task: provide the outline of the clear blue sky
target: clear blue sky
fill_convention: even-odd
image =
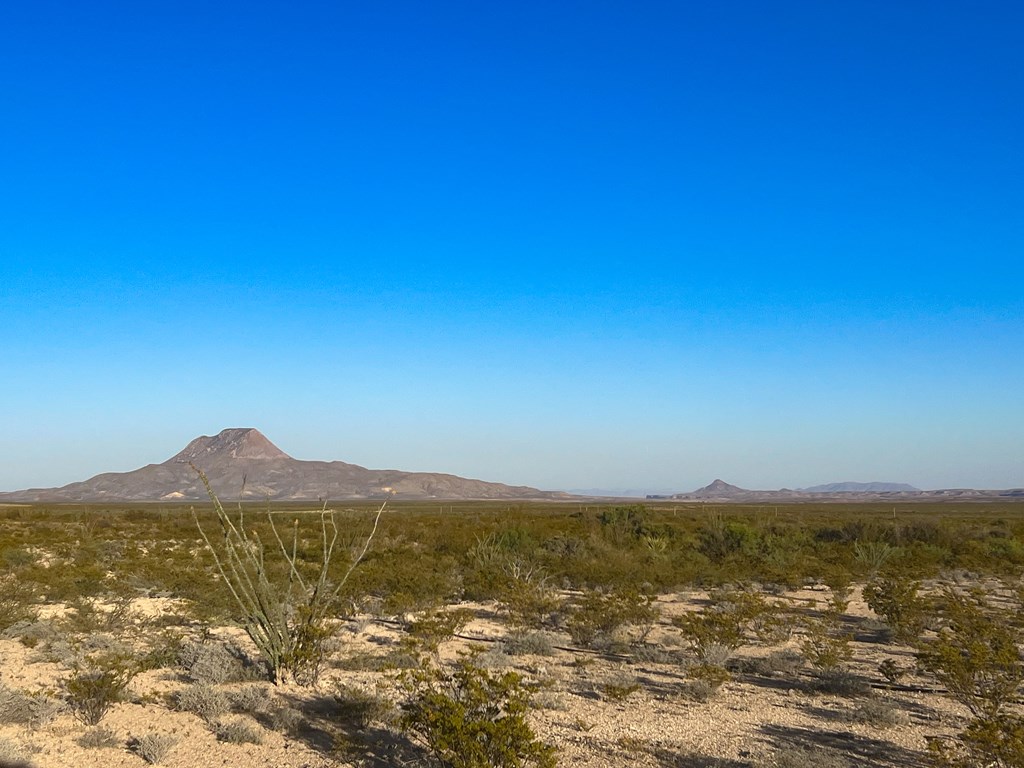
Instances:
[[[376,468],[440,471],[547,488],[692,489],[717,477],[748,487],[792,487],[839,480],[891,480],[926,486],[1024,486],[1024,6],[1015,2],[361,2],[36,2],[6,4],[0,26],[0,489],[55,485],[164,460],[195,436],[230,426],[255,426],[297,459],[340,459]]]

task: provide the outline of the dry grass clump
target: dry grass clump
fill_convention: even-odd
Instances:
[[[532,655],[549,656],[555,654],[555,643],[550,633],[539,631],[532,632],[514,632],[505,637],[502,642],[505,653],[512,656]]]
[[[336,711],[340,719],[364,729],[375,723],[390,724],[397,720],[399,712],[394,702],[389,698],[379,693],[339,682],[335,690]]]
[[[29,761],[29,750],[14,741],[4,738],[0,738],[0,766],[4,766],[4,768],[31,768],[31,764]]]
[[[228,712],[231,707],[231,701],[227,694],[209,685],[200,683],[185,687],[178,692],[176,698],[176,706],[181,711],[188,712],[196,715],[207,722],[212,722]]]
[[[44,726],[53,721],[64,708],[63,703],[43,693],[30,694],[25,692],[16,690],[0,684],[0,724],[9,724],[24,725],[34,729]]]
[[[97,726],[86,731],[77,741],[80,746],[87,749],[114,748],[121,746],[121,742],[117,735],[113,730],[103,726]]]
[[[218,741],[234,744],[262,744],[263,736],[259,728],[243,720],[233,720],[225,723],[218,724],[214,731]]]
[[[680,688],[680,692],[683,697],[689,700],[700,703],[706,703],[712,699],[720,686],[714,684],[708,680],[700,679],[695,679],[684,682]]]
[[[814,680],[810,684],[810,689],[815,693],[838,696],[849,698],[870,697],[873,691],[869,682],[862,677],[842,668],[816,671]]]
[[[273,694],[266,686],[256,685],[247,685],[229,694],[232,709],[237,712],[254,716],[270,712],[273,707]]]
[[[266,714],[259,717],[260,721],[270,729],[281,733],[294,734],[300,731],[305,725],[305,720],[301,712],[291,706],[280,706],[272,709]]]
[[[217,642],[205,642],[201,643],[191,642],[183,645],[178,657],[178,662],[188,679],[196,683],[214,685],[232,682],[245,682],[265,677],[250,660],[241,648],[235,645]]]
[[[615,671],[597,686],[602,698],[609,702],[618,703],[624,702],[634,693],[641,689],[635,675],[625,669],[620,669]]]
[[[880,729],[910,724],[910,718],[908,714],[890,701],[882,699],[867,699],[859,704],[850,714],[850,719],[855,722],[867,724]]]
[[[776,752],[771,762],[768,764],[769,768],[848,768],[849,764],[842,756],[830,750],[822,749],[806,749],[795,747],[787,747]]]
[[[131,750],[146,762],[150,764],[160,764],[178,742],[178,738],[169,734],[157,733],[151,733],[133,740],[130,746]]]

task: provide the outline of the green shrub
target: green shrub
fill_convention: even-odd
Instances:
[[[698,533],[699,539],[698,550],[713,563],[722,564],[726,559],[751,551],[756,545],[759,533],[742,521],[728,520],[716,513],[709,516],[705,524]]]
[[[453,610],[447,610],[441,609],[428,612],[422,616],[410,622],[408,626],[408,636],[406,645],[412,652],[424,652],[432,654],[437,654],[440,644],[450,640],[468,624],[473,619],[473,613],[470,609],[461,608]]]
[[[707,662],[709,653],[714,647],[716,655],[722,647],[732,651],[743,646],[746,642],[745,633],[752,629],[760,640],[775,641],[782,633],[782,623],[779,618],[777,608],[758,593],[744,590],[722,590],[711,594],[712,605],[699,612],[692,612],[673,618],[672,623],[681,630],[699,660]]]
[[[948,691],[949,695],[961,703],[976,717],[995,718],[1007,704],[1016,698],[1024,680],[1024,666],[1020,653],[1021,632],[1009,622],[1009,617],[995,611],[984,597],[978,594],[966,595],[948,589],[943,593],[942,614],[945,624],[934,640],[924,643],[918,653],[918,661],[922,667],[932,673]]]
[[[604,592],[586,591],[573,608],[566,622],[566,628],[575,643],[586,646],[592,645],[599,636],[610,636],[614,631],[627,626],[637,626],[641,628],[640,640],[647,635],[658,615],[653,596],[633,588],[622,588]]]
[[[0,574],[0,630],[4,630],[19,622],[33,622],[37,617],[37,612],[34,605],[36,591],[34,586],[12,573]]]
[[[826,616],[825,618],[807,621],[805,625],[806,634],[801,644],[802,653],[812,667],[820,671],[834,670],[852,658],[853,650],[850,644],[853,635],[843,631],[834,617]]]
[[[929,750],[935,762],[944,768],[976,768],[981,765],[987,768],[1019,768],[1024,765],[1024,718],[1010,715],[985,716],[972,719],[965,731],[960,733],[957,740],[934,738],[929,741]]]
[[[498,600],[499,607],[506,613],[508,625],[515,629],[539,629],[551,625],[553,615],[559,609],[561,601],[544,579],[518,578],[510,578],[499,593]]]
[[[68,703],[73,715],[87,726],[96,726],[113,706],[123,700],[125,692],[136,671],[122,658],[107,658],[93,661],[90,667],[78,670],[64,682]]]
[[[863,596],[869,608],[892,628],[895,639],[908,644],[916,642],[924,630],[928,614],[927,605],[918,595],[920,586],[919,582],[901,578],[888,577],[873,580],[864,587]]]
[[[407,673],[403,680],[411,697],[403,705],[402,724],[405,730],[421,741],[442,764],[451,768],[521,768],[528,766],[551,768],[556,765],[555,749],[537,739],[527,721],[531,698],[536,689],[515,672],[492,673],[474,664],[472,660],[464,659],[450,671],[435,666]]]

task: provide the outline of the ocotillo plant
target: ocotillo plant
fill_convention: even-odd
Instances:
[[[223,535],[219,548],[214,546],[201,524],[194,508],[192,514],[202,537],[213,556],[217,568],[242,613],[244,627],[265,661],[276,684],[292,682],[311,684],[316,682],[329,633],[328,611],[350,576],[368,550],[386,503],[376,511],[372,529],[340,579],[333,584],[328,576],[338,549],[339,530],[333,511],[324,506],[318,513],[321,556],[313,574],[304,577],[299,566],[299,528],[297,518],[294,524],[289,548],[277,527],[272,510],[266,516],[277,547],[270,546],[282,559],[288,574],[280,578],[268,569],[264,544],[255,530],[246,528],[243,509],[239,503],[237,524],[228,514],[203,471],[192,465],[202,481],[213,504]]]

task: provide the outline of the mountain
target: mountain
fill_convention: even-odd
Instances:
[[[920,492],[920,489],[908,484],[900,483],[874,482],[837,482],[800,489],[804,492],[811,493],[876,493],[899,492]]]
[[[0,494],[0,501],[15,502],[173,501],[205,500],[208,496],[190,462],[205,472],[214,490],[223,499],[315,500],[320,499],[568,499],[568,494],[469,479],[448,474],[369,469],[339,461],[308,461],[293,459],[254,428],[224,429],[215,436],[202,436],[193,440],[178,454],[159,464],[151,464],[129,472],[103,474],[58,488],[26,490]]]
[[[695,498],[725,498],[739,496],[750,493],[750,491],[728,483],[720,479],[715,479],[712,483],[697,490],[688,495]]]
[[[646,499],[653,500],[713,501],[719,503],[763,503],[767,502],[786,503],[808,502],[931,501],[987,501],[1024,499],[1024,489],[995,490],[957,489],[921,490],[909,485],[898,483],[861,483],[849,482],[835,483],[794,490],[784,488],[779,490],[748,490],[717,479],[710,484],[692,492],[671,494],[647,494]]]

